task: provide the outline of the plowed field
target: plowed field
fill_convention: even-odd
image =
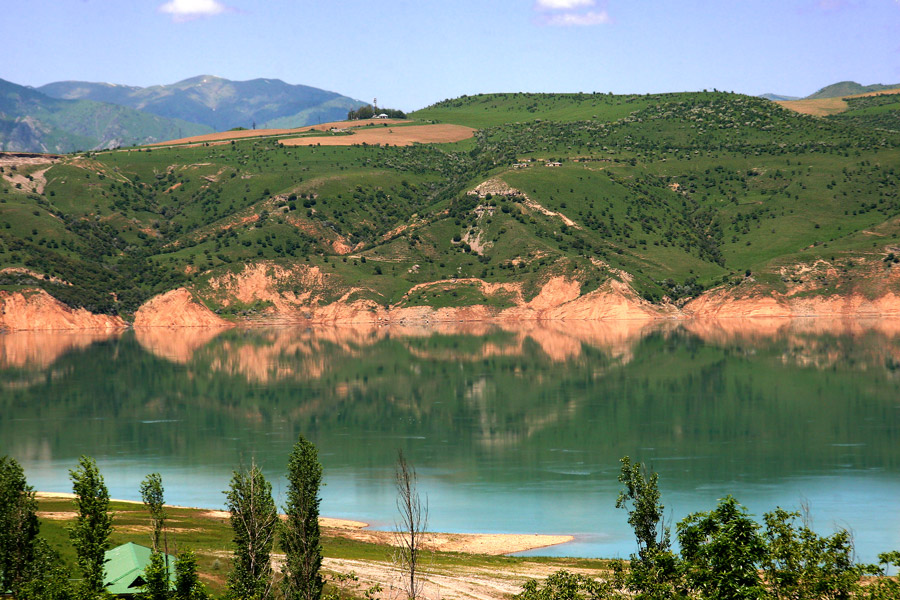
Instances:
[[[282,139],[281,143],[287,146],[306,146],[311,145],[334,146],[345,146],[357,144],[406,146],[416,143],[445,143],[459,141],[470,138],[474,135],[474,129],[460,125],[444,124],[419,125],[396,127],[380,127],[353,131],[351,135],[335,136],[311,136],[299,138]]]

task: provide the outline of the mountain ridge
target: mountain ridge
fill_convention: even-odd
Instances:
[[[289,84],[279,79],[259,78],[242,81],[235,81],[212,75],[198,75],[173,83],[141,87],[79,81],[64,81],[47,84],[36,89],[52,97],[71,99],[88,99],[122,105],[155,115],[198,123],[220,131],[236,127],[267,127],[276,122],[279,127],[295,127],[343,119],[348,111],[364,105],[362,102],[337,93],[310,86]]]
[[[211,131],[208,127],[184,121],[148,114],[123,106],[89,100],[59,99],[48,96],[38,90],[0,79],[0,151],[15,151],[67,153],[78,150],[94,150],[148,143],[169,139],[174,135],[197,135]]]

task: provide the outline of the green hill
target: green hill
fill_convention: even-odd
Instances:
[[[806,97],[806,99],[815,99],[841,97],[885,90],[900,88],[900,83],[887,85],[881,84],[875,84],[867,86],[851,81],[845,81],[829,85]]]
[[[414,113],[416,119],[478,127],[475,138],[454,144],[389,147],[365,145],[284,147],[274,137],[215,145],[94,154],[67,158],[42,173],[47,185],[16,188],[7,169],[0,178],[0,263],[60,278],[72,286],[9,272],[0,281],[8,286],[41,286],[70,304],[104,312],[129,314],[152,295],[184,285],[221,315],[245,316],[273,306],[271,300],[242,301],[223,283],[255,267],[287,273],[273,281],[274,293],[321,303],[366,299],[383,306],[509,306],[512,297],[472,282],[515,285],[528,300],[555,274],[578,282],[583,294],[613,279],[626,281],[646,299],[682,301],[721,284],[762,293],[791,289],[803,294],[867,292],[888,284],[893,255],[900,255],[900,186],[895,171],[900,162],[900,134],[793,113],[763,99],[725,92],[616,96],[600,94],[492,94],[448,100]],[[23,165],[15,173],[21,177],[39,168]],[[479,187],[484,197],[466,193]]]

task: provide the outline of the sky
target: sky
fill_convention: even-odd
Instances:
[[[495,92],[583,92],[646,93],[714,89],[752,94],[773,92],[801,97],[843,79],[865,83],[900,83],[900,0],[380,0],[2,0],[0,28],[4,58],[0,63],[0,78],[32,87],[60,80],[99,81],[140,86],[171,83],[205,73],[239,81],[263,77],[322,88],[384,106],[409,111],[459,95]]]

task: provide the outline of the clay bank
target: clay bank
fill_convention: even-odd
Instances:
[[[178,288],[151,298],[136,311],[130,324],[120,316],[100,315],[67,306],[41,290],[0,291],[0,331],[98,330],[112,331],[132,326],[136,329],[167,327],[227,327],[242,325],[434,323],[492,321],[584,321],[629,320],[637,321],[768,318],[783,319],[818,317],[847,319],[885,317],[900,317],[900,282],[891,270],[889,276],[864,272],[856,281],[828,281],[816,288],[804,283],[773,288],[748,277],[742,282],[715,287],[686,302],[652,303],[639,296],[626,272],[585,293],[580,281],[562,276],[550,276],[530,296],[520,283],[493,283],[474,278],[439,280],[412,286],[399,302],[385,304],[375,300],[371,289],[330,287],[329,276],[313,266],[285,267],[269,263],[250,264],[240,271],[210,278],[199,289]],[[455,294],[462,291],[485,301],[462,306],[434,307],[414,299]]]

